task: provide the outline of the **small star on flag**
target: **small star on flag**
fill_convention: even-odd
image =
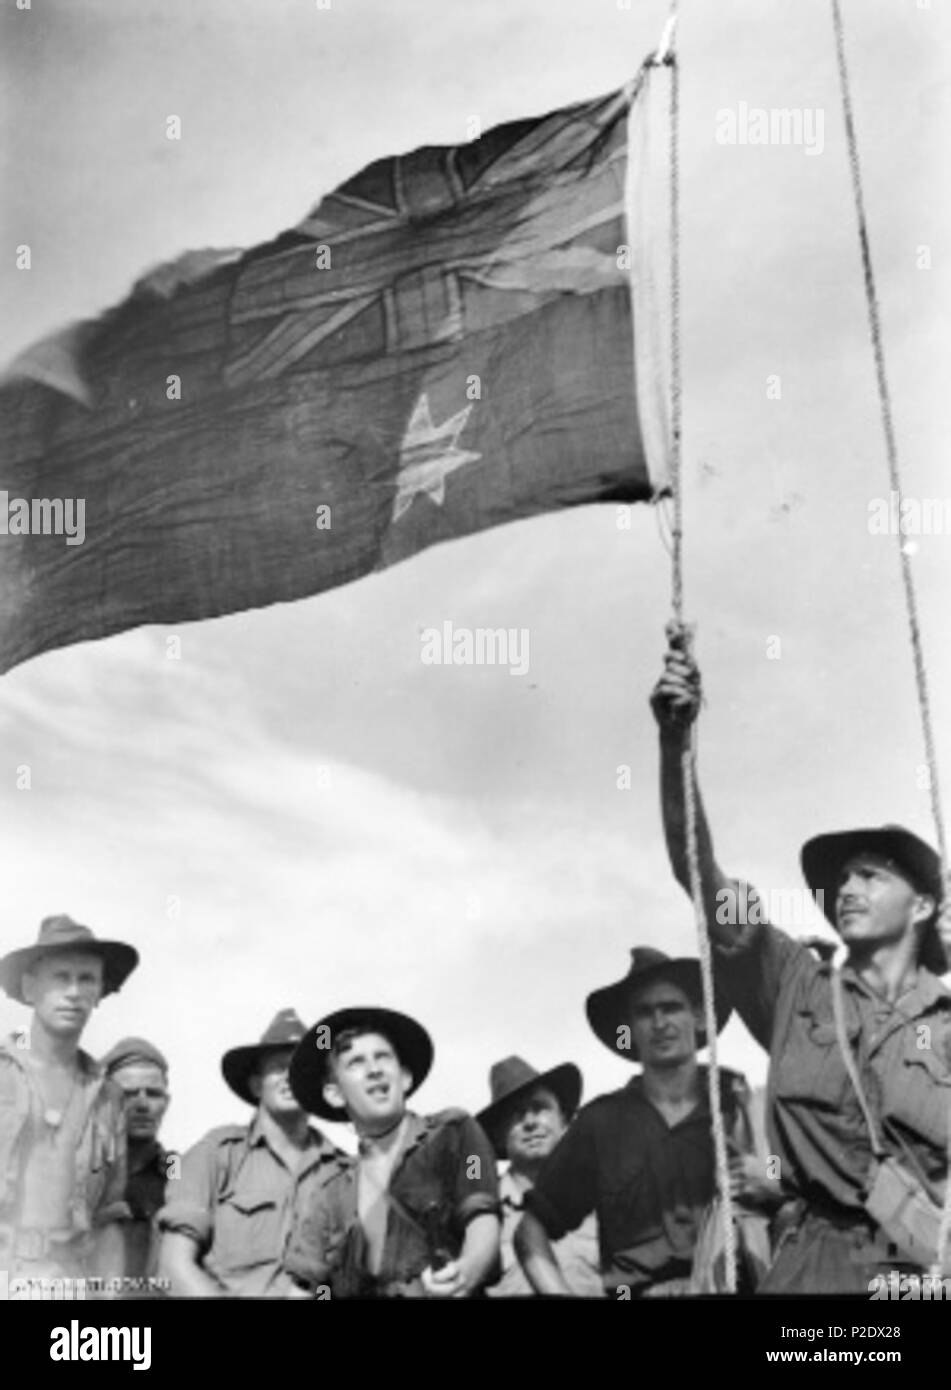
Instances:
[[[451,471],[482,458],[481,454],[459,448],[457,442],[465,427],[472,409],[471,403],[438,426],[433,423],[428,395],[423,392],[414,407],[401,447],[399,472],[397,478],[397,492],[394,502],[393,521],[398,520],[411,506],[415,495],[425,493],[439,506],[445,501],[445,479]]]
[[[325,195],[297,226],[249,249],[195,250],[142,276],[122,302],[26,350],[0,377],[0,674],[47,650],[111,635],[145,623],[175,625],[309,597],[407,560],[432,546],[569,507],[650,501],[665,489],[669,433],[665,297],[668,237],[661,186],[667,153],[653,109],[667,100],[646,65],[623,87],[535,117],[528,113],[459,146],[429,146],[377,159]],[[56,532],[21,536],[5,503],[48,497],[44,506],[85,511],[83,544]],[[169,410],[165,386],[181,368],[188,358],[187,408]],[[76,495],[49,502],[54,478]],[[478,410],[464,383],[479,380]]]

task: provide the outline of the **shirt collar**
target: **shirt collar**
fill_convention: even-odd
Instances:
[[[23,1037],[27,1030],[19,1029],[0,1040],[0,1050],[12,1060],[22,1071],[26,1072],[23,1057],[24,1052],[28,1050],[18,1039]],[[87,1053],[80,1048],[77,1053],[77,1063],[78,1069],[83,1078],[94,1079],[101,1079],[104,1075],[104,1069]]]
[[[405,1111],[401,1118],[382,1135],[378,1136],[365,1135],[360,1137],[358,1143],[358,1153],[360,1157],[368,1157],[372,1155],[386,1155],[392,1162],[403,1147],[409,1134],[410,1115]]]
[[[308,1124],[305,1151],[309,1156],[309,1162],[336,1157],[339,1152],[316,1127]],[[268,1139],[263,1123],[260,1110],[256,1110],[248,1129],[248,1149],[264,1146],[274,1155],[274,1150]]]
[[[852,967],[845,964],[840,972],[844,983],[857,989],[878,1004],[889,1003],[905,1015],[914,1017],[930,1011],[941,1003],[951,1003],[951,993],[934,974],[920,965],[916,967],[912,985],[894,1001],[887,1001]],[[820,968],[831,977],[832,963],[827,961]]]
[[[166,1151],[155,1139],[147,1141],[139,1150],[130,1144],[127,1148],[129,1174],[142,1172],[152,1167],[158,1172],[165,1172],[167,1157]]]
[[[421,1145],[438,1126],[437,1118],[432,1116],[421,1116],[411,1111],[406,1111],[407,1126],[402,1146],[393,1168],[394,1173],[402,1166],[409,1154]],[[331,1148],[331,1155],[334,1160],[333,1170],[328,1173],[328,1178],[356,1172],[359,1166],[360,1153],[352,1154]]]
[[[426,1141],[437,1127],[437,1119],[432,1116],[421,1116],[411,1111],[406,1111],[407,1125],[401,1158],[403,1158]]]
[[[434,1116],[421,1116],[414,1112],[407,1110],[404,1115],[405,1127],[403,1134],[403,1140],[397,1161],[401,1163],[405,1157],[426,1141],[438,1126],[438,1119]],[[357,1154],[356,1161],[360,1160]]]
[[[733,1103],[738,1086],[743,1083],[743,1077],[732,1069],[721,1066],[718,1069],[720,1086],[721,1106]],[[637,1105],[647,1106],[655,1113],[659,1113],[646,1094],[644,1087],[643,1073],[639,1073],[631,1078],[619,1094],[627,1096],[629,1101]],[[700,1064],[697,1069],[698,1084],[700,1093],[698,1103],[684,1120],[690,1120],[704,1114],[709,1114],[709,1099],[708,1066]]]

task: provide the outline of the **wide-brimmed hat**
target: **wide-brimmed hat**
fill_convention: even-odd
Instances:
[[[890,859],[907,875],[918,891],[933,897],[936,905],[935,914],[922,937],[918,960],[928,969],[940,975],[948,970],[947,955],[938,930],[937,920],[944,893],[940,858],[932,847],[902,826],[889,824],[879,827],[854,829],[818,835],[806,842],[801,850],[801,863],[804,876],[813,893],[823,892],[822,911],[837,931],[836,910],[839,878],[842,868],[850,858],[863,852],[878,854]]]
[[[288,1008],[277,1012],[258,1043],[236,1047],[226,1052],[221,1059],[221,1068],[224,1079],[232,1091],[247,1103],[256,1106],[258,1102],[248,1086],[251,1078],[265,1053],[279,1049],[295,1047],[306,1034],[306,1026],[293,1009]]]
[[[40,926],[37,941],[34,945],[16,949],[0,959],[0,985],[10,997],[22,1003],[26,1003],[22,993],[22,976],[41,959],[56,952],[81,950],[99,956],[103,962],[103,984],[102,997],[117,991],[139,963],[139,953],[131,946],[125,943],[97,938],[90,928],[77,923],[67,915],[61,914],[44,918]]]
[[[155,1066],[167,1075],[169,1069],[167,1059],[156,1046],[147,1040],[139,1037],[126,1037],[114,1044],[100,1060],[100,1065],[108,1076],[127,1066],[145,1064]]]
[[[586,1001],[586,1013],[591,1027],[600,1040],[615,1054],[633,1063],[639,1059],[633,1042],[627,1048],[621,1045],[619,1030],[630,1026],[630,1001],[632,992],[660,979],[666,979],[677,985],[699,1006],[702,1001],[702,981],[699,962],[696,958],[670,958],[663,952],[650,948],[632,948],[631,953],[631,966],[626,976],[612,984],[590,993]],[[718,1033],[723,1029],[731,1012],[730,1006],[717,995],[714,1006]],[[701,1025],[697,1030],[697,1047],[703,1047],[706,1042],[706,1031]]]
[[[427,1031],[412,1018],[399,1012],[374,1006],[344,1008],[328,1015],[310,1029],[295,1051],[290,1068],[291,1089],[302,1107],[310,1113],[330,1121],[345,1121],[344,1111],[327,1103],[322,1093],[327,1080],[327,1066],[336,1038],[346,1031],[357,1028],[362,1033],[378,1033],[389,1040],[404,1068],[410,1072],[412,1080],[407,1097],[419,1088],[431,1069],[434,1056],[433,1043]]]
[[[492,1065],[489,1075],[491,1103],[475,1117],[493,1144],[499,1157],[505,1158],[504,1136],[501,1132],[506,1117],[519,1097],[525,1096],[537,1088],[544,1088],[553,1092],[558,1100],[566,1120],[570,1120],[579,1105],[583,1085],[581,1071],[571,1062],[562,1063],[544,1072],[538,1071],[522,1058],[514,1055]]]

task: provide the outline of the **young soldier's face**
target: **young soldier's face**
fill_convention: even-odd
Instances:
[[[143,1062],[133,1062],[118,1069],[111,1074],[122,1090],[125,1098],[124,1110],[127,1136],[130,1140],[142,1141],[155,1139],[169,1102],[169,1098],[165,1076],[161,1068],[154,1064]]]
[[[290,1087],[288,1073],[293,1047],[272,1049],[264,1055],[249,1083],[249,1088],[258,1101],[260,1108],[276,1119],[300,1113],[301,1108]]]
[[[559,1101],[552,1091],[544,1087],[536,1087],[524,1098],[515,1103],[506,1117],[504,1145],[507,1157],[515,1168],[534,1168],[552,1152],[563,1135],[567,1126]]]
[[[69,950],[55,953],[41,958],[32,969],[23,976],[22,989],[25,1001],[33,1007],[36,1020],[51,1034],[61,1037],[78,1037],[102,996],[103,982],[103,963],[100,956],[87,952]]]
[[[839,877],[836,900],[836,924],[841,937],[852,950],[859,950],[897,942],[916,929],[916,924],[927,919],[934,907],[933,898],[919,894],[900,869],[884,856],[872,853],[862,853],[852,857],[844,866]]]
[[[631,1004],[631,1032],[638,1059],[644,1066],[659,1069],[676,1067],[696,1055],[699,1012],[686,992],[671,982],[659,981],[636,991]]]
[[[382,1035],[370,1033],[354,1037],[344,1051],[332,1057],[330,1063],[330,1078],[324,1088],[324,1096],[330,1105],[344,1107],[351,1121],[369,1133],[386,1129],[400,1119],[405,1110],[406,1094],[412,1083],[411,1074],[402,1066],[392,1044]]]

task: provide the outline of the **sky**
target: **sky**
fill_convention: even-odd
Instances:
[[[181,1148],[213,1125],[248,1117],[219,1075],[221,1053],[258,1038],[279,1008],[294,1006],[308,1023],[344,1004],[378,1003],[414,1014],[434,1035],[437,1062],[416,1103],[424,1110],[488,1103],[488,1066],[514,1052],[543,1069],[571,1058],[583,1068],[586,1097],[624,1084],[630,1071],[586,1027],[584,996],[625,973],[633,945],[696,954],[691,908],[667,868],[658,806],[656,736],[647,698],[661,667],[671,570],[658,511],[641,505],[622,530],[613,504],[522,521],[440,547],[352,585],[305,601],[175,628],[151,627],[42,655],[0,681],[0,814],[6,867],[0,948],[32,942],[42,916],[60,911],[139,948],[142,966],[94,1015],[83,1041],[97,1055],[128,1032],[151,1037],[170,1058],[172,1099],[163,1138]],[[800,844],[819,830],[897,821],[934,840],[895,537],[869,533],[869,508],[888,491],[827,0],[684,0],[680,36],[686,605],[707,690],[699,731],[701,779],[720,862],[765,890],[798,890]],[[628,81],[663,31],[667,0],[481,0],[332,0],[328,9],[307,0],[37,0],[0,16],[0,357],[122,299],[142,272],[191,248],[251,246],[296,223],[326,192],[373,159],[426,144],[464,142],[472,115],[485,128],[608,92]],[[950,19],[938,0],[843,0],[855,110],[905,495],[922,499],[951,495],[941,442],[948,434],[949,207],[945,166],[951,112]],[[951,577],[951,538],[941,533],[910,539],[944,786],[951,778],[942,714],[950,707],[951,661],[943,630]],[[453,626],[528,629],[531,669],[423,664],[420,629]],[[723,115],[742,107],[822,113],[815,146],[722,144]],[[721,1038],[720,1060],[762,1083],[767,1059],[734,1019]],[[25,1023],[25,1010],[2,999],[0,1030]],[[829,933],[813,910],[789,929]],[[18,272],[12,247],[31,245],[32,269]],[[181,116],[182,140],[165,139],[168,114]]]

